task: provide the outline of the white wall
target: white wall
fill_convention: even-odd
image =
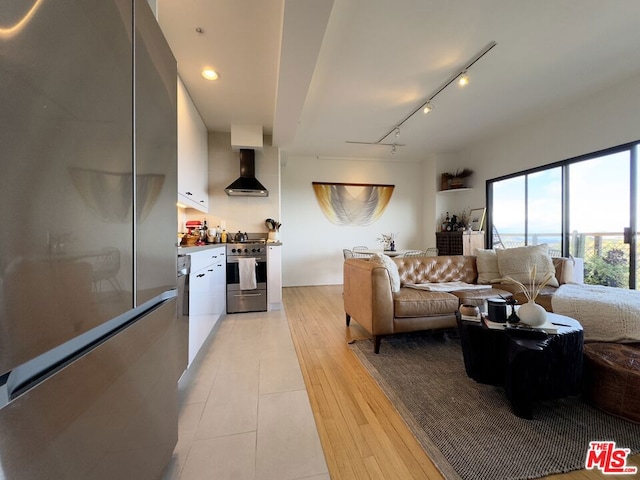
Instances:
[[[435,186],[433,161],[413,163],[359,159],[333,159],[297,156],[288,158],[282,169],[282,198],[283,286],[342,284],[343,248],[351,248],[356,245],[365,245],[371,248],[382,248],[376,240],[383,233],[399,233],[396,244],[398,249],[415,248],[425,248],[436,245],[432,225],[435,210],[434,199]],[[376,222],[367,226],[336,225],[330,222],[323,214],[317,202],[312,186],[313,181],[326,182],[389,184],[396,185],[386,210]]]
[[[486,180],[534,167],[544,165],[640,139],[640,77],[636,76],[588,97],[583,101],[564,106],[542,117],[526,120],[501,133],[471,145],[457,152],[429,156],[423,163],[406,163],[353,159],[318,159],[314,157],[292,157],[282,169],[283,257],[283,282],[284,286],[342,284],[342,249],[361,244],[379,247],[375,239],[383,232],[401,232],[398,241],[399,248],[424,248],[435,245],[435,232],[443,212],[458,213],[463,209],[486,207],[485,192]],[[337,226],[327,220],[318,207],[311,185],[311,181],[396,184],[394,195],[385,214],[375,223],[366,227]],[[438,192],[440,173],[466,167],[475,170],[468,191],[443,194]]]
[[[473,181],[476,187],[468,196],[468,202],[478,206],[485,206],[485,188],[486,180],[527,169],[568,159],[630,142],[640,140],[640,76],[636,76],[621,83],[612,86],[579,102],[571,104],[541,118],[532,119],[496,136],[471,145],[456,154],[460,166],[472,168],[475,172]]]
[[[264,233],[266,238],[267,228],[264,223],[267,218],[280,219],[280,171],[279,150],[271,145],[271,136],[264,136],[264,148],[255,151],[255,169],[256,177],[269,191],[269,197],[260,197],[228,196],[223,190],[240,176],[239,152],[232,151],[230,133],[216,132],[209,132],[208,137],[209,179],[209,211],[207,215],[192,209],[186,209],[185,217],[189,220],[201,220],[206,218],[210,227],[214,228],[218,225],[224,225],[229,233],[233,234],[239,231],[253,233]]]

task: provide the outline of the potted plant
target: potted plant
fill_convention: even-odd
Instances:
[[[461,170],[457,170],[452,173],[446,172],[442,174],[443,184],[445,181],[449,189],[453,189],[464,188],[466,185],[466,179],[472,175],[473,171],[467,168]]]

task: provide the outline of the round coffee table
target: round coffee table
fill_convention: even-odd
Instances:
[[[465,321],[457,317],[467,375],[478,382],[503,386],[515,414],[523,418],[532,419],[533,404],[537,401],[565,397],[579,394],[581,390],[583,357],[583,329],[579,322],[569,317],[548,312],[546,319],[557,327],[557,333],[549,333],[508,328],[502,329],[490,329],[484,323]]]

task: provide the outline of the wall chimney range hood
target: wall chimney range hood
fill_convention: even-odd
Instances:
[[[269,195],[267,190],[255,177],[255,151],[251,149],[240,149],[239,153],[240,163],[240,177],[228,186],[224,191],[230,196],[247,196],[266,197]]]

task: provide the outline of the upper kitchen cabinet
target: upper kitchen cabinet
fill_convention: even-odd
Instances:
[[[193,208],[208,214],[209,203],[208,192],[208,154],[207,131],[205,126],[182,81],[178,78],[178,178],[178,202],[189,208]]]

